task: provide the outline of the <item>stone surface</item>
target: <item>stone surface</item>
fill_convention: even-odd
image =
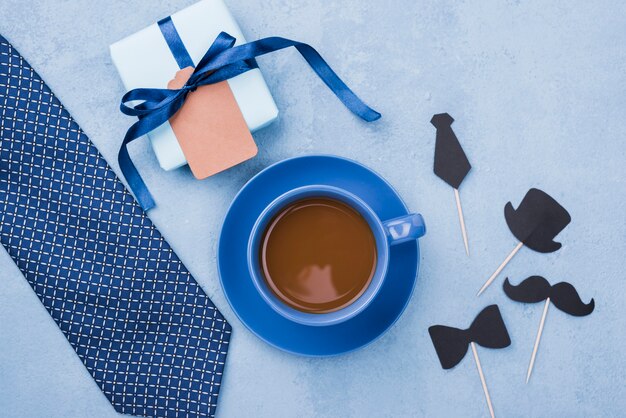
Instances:
[[[626,296],[625,275],[626,89],[626,4],[607,1],[379,1],[269,0],[261,2],[229,0],[228,4],[249,40],[277,34],[313,44],[357,93],[384,115],[378,123],[366,124],[353,117],[312,73],[294,50],[277,53],[258,60],[281,111],[280,121],[254,135],[261,151],[256,158],[205,181],[196,181],[187,168],[168,173],[161,171],[146,141],[131,150],[159,205],[150,215],[202,286],[232,324],[234,331],[218,412],[219,417],[482,417],[488,414],[472,355],[449,372],[440,368],[426,329],[435,323],[465,326],[487,303],[499,303],[513,342],[509,349],[478,349],[498,416],[622,416],[626,407]],[[251,176],[275,161],[309,153],[332,153],[359,160],[384,175],[400,192],[410,208],[424,214],[430,232],[422,241],[422,270],[410,305],[396,325],[373,345],[351,354],[327,359],[300,358],[271,348],[248,332],[229,307],[220,288],[215,261],[220,224],[234,195]],[[108,55],[108,45],[193,2],[189,0],[96,2],[57,0],[34,2],[0,0],[0,32],[22,53],[53,89],[115,169],[118,145],[132,120],[117,111],[123,88]],[[113,410],[6,253],[0,249],[0,415],[8,417],[115,417]],[[478,288],[516,244],[503,219],[503,205],[511,199],[516,206],[530,186],[546,190],[569,210],[574,221],[558,236],[564,248],[549,255],[523,249],[481,299],[474,297]],[[499,288],[505,275],[515,282],[532,274],[573,282],[585,300],[594,296],[597,310],[589,317],[574,318],[550,309],[532,380],[525,385],[525,374],[541,313],[541,305],[522,305],[508,300]],[[465,257],[452,190],[432,173],[435,131],[428,120],[439,112],[449,112],[456,120],[453,126],[473,166],[461,189],[472,257]]]

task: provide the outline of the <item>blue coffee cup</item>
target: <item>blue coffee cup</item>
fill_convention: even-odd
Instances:
[[[326,326],[341,323],[355,316],[364,310],[376,297],[385,279],[389,262],[389,250],[390,246],[417,239],[424,235],[426,230],[423,218],[420,214],[411,214],[388,220],[380,220],[376,214],[362,199],[346,190],[328,185],[308,185],[288,191],[274,200],[265,208],[257,219],[252,229],[248,242],[247,261],[249,273],[258,292],[265,302],[276,312],[287,319],[304,325],[315,326]],[[284,303],[272,292],[263,276],[259,255],[264,233],[268,225],[283,208],[292,203],[303,199],[317,197],[324,197],[337,200],[348,205],[357,211],[368,223],[376,242],[377,262],[373,277],[364,292],[351,304],[341,309],[326,313],[313,313],[303,312],[293,308]]]

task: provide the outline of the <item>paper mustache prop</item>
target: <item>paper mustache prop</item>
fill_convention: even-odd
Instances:
[[[510,345],[511,341],[499,309],[497,305],[490,305],[483,309],[477,316],[467,330],[463,330],[441,325],[436,325],[429,327],[429,333],[441,364],[444,369],[449,369],[457,365],[464,357],[470,345],[478,371],[491,417],[495,417],[489,393],[482,368],[476,348],[476,344],[489,348],[504,348]]]
[[[477,294],[478,297],[493,281],[513,257],[524,245],[533,250],[543,253],[553,252],[561,248],[561,244],[553,240],[570,222],[571,218],[566,209],[546,193],[538,189],[530,188],[517,209],[513,208],[511,202],[507,203],[504,210],[506,222],[514,236],[520,241],[517,245],[480,289]]]
[[[561,282],[551,286],[547,280],[540,276],[531,276],[526,279],[516,286],[512,285],[507,278],[504,283],[503,288],[506,295],[512,300],[525,303],[536,303],[546,300],[528,369],[526,379],[526,384],[529,381],[533,368],[539,343],[541,338],[549,305],[551,302],[560,310],[571,315],[578,316],[586,316],[593,312],[595,305],[594,298],[587,305],[582,301],[573,285],[566,282]]]
[[[447,113],[433,115],[431,123],[436,129],[436,141],[434,163],[434,173],[452,187],[454,191],[459,219],[465,248],[466,254],[469,255],[468,241],[458,188],[470,170],[471,166],[451,126],[454,119]]]

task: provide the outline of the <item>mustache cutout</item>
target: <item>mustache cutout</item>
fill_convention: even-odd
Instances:
[[[505,294],[511,299],[519,302],[528,303],[535,303],[543,301],[549,297],[552,303],[560,310],[574,316],[585,316],[591,314],[596,306],[593,297],[587,305],[582,301],[574,286],[566,282],[562,282],[552,285],[544,278],[540,276],[530,276],[517,285],[512,285],[506,277],[503,287]]]

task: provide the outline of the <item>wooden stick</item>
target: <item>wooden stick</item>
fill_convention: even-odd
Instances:
[[[550,299],[549,296],[546,300],[538,331],[535,342],[526,378],[526,383],[528,383],[532,372],[537,352],[545,322],[548,310],[550,303]]]
[[[476,296],[480,296],[483,292],[493,281],[513,257],[523,246],[523,242],[519,242],[517,245],[502,263],[485,283],[478,292]]]
[[[472,349],[476,365],[478,370],[482,385],[485,396],[488,406],[491,418],[495,418],[494,412],[490,397],[481,365],[477,352],[476,347],[474,342],[471,342],[470,345]]]
[[[462,208],[461,206],[459,193],[458,189],[454,188],[455,197],[458,214],[464,243],[467,256],[469,256],[469,252],[468,241],[466,230]]]

